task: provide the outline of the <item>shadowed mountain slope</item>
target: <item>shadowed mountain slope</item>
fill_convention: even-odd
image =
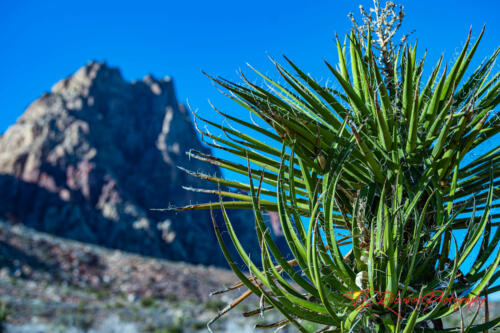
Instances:
[[[0,217],[60,236],[151,256],[204,264],[226,265],[213,233],[209,212],[167,213],[152,212],[150,208],[163,208],[174,202],[179,205],[212,200],[205,194],[182,190],[182,186],[205,187],[210,185],[179,170],[177,166],[212,174],[220,174],[219,168],[190,158],[184,153],[192,148],[209,154],[209,149],[201,144],[186,108],[177,101],[173,81],[169,78],[157,79],[149,75],[140,81],[126,82],[118,69],[109,67],[104,63],[91,62],[72,75],[54,85],[51,91],[33,102],[19,119],[0,138]],[[260,257],[255,239],[253,216],[249,211],[235,211],[232,215],[242,239],[255,259]]]

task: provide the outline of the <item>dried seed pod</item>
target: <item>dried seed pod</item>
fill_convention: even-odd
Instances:
[[[326,159],[322,153],[319,153],[319,155],[317,155],[317,159],[319,166],[320,164],[321,170],[325,170],[326,166]]]

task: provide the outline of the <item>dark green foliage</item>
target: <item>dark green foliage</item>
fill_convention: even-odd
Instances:
[[[248,176],[246,184],[193,173],[210,181],[246,192],[211,191],[220,195],[220,202],[195,205],[179,209],[221,209],[232,241],[250,272],[249,276],[236,265],[222,239],[218,226],[214,225],[222,249],[241,283],[229,289],[245,286],[249,291],[232,304],[231,309],[251,293],[259,296],[261,310],[277,310],[283,314],[284,321],[269,325],[275,327],[292,324],[301,332],[311,331],[313,326],[333,332],[365,331],[404,332],[422,331],[437,332],[442,318],[453,312],[454,308],[441,302],[429,304],[400,304],[390,301],[376,302],[377,291],[406,298],[424,296],[437,291],[443,296],[484,297],[500,289],[496,287],[484,290],[499,278],[500,252],[498,248],[500,234],[497,196],[500,192],[500,148],[497,141],[489,151],[464,159],[470,152],[500,132],[500,119],[494,110],[500,101],[499,73],[493,73],[499,48],[470,75],[467,70],[483,34],[471,45],[469,35],[461,53],[452,65],[443,67],[440,61],[429,75],[424,70],[425,59],[417,59],[417,45],[407,44],[385,55],[394,69],[392,78],[375,54],[377,47],[369,33],[363,37],[354,31],[346,37],[348,48],[337,41],[339,60],[338,67],[326,64],[338,86],[335,90],[320,84],[285,57],[290,69],[275,62],[283,84],[255,71],[265,81],[264,87],[252,83],[243,76],[244,84],[239,84],[215,77],[211,77],[229,97],[263,121],[264,126],[219,112],[244,131],[195,116],[200,120],[223,131],[226,137],[220,137],[203,130],[208,145],[232,153],[235,159],[227,160],[197,152],[189,152],[193,157]],[[226,209],[254,209],[256,232],[260,242],[263,267],[256,266],[239,240],[226,213]],[[287,261],[274,242],[264,222],[262,211],[273,211],[279,215],[282,229],[294,258]],[[465,324],[464,331],[479,332],[499,325],[500,318],[492,318],[484,325]],[[358,290],[368,290],[365,306],[355,305],[346,295],[360,297]],[[458,230],[464,230],[465,238],[460,244],[455,238]],[[472,269],[463,271],[468,258],[474,262]],[[245,315],[256,315],[261,311],[250,311]],[[343,245],[351,247],[346,256]],[[479,247],[479,256],[472,250]],[[461,332],[459,328],[446,332]]]

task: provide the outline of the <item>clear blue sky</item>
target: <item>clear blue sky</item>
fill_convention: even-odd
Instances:
[[[148,1],[93,1],[45,1],[1,0],[0,8],[0,133],[20,116],[28,104],[52,87],[55,82],[72,73],[91,60],[106,60],[110,65],[120,67],[124,76],[128,80],[143,78],[148,72],[160,77],[167,75],[174,77],[180,101],[190,100],[190,104],[204,114],[209,114],[208,97],[228,112],[235,108],[217,93],[209,80],[200,73],[201,69],[235,79],[236,71],[248,62],[260,69],[274,73],[266,54],[277,58],[284,54],[290,57],[307,71],[318,77],[326,74],[322,59],[336,60],[333,39],[335,31],[342,34],[349,30],[350,23],[346,15],[349,11],[358,13],[358,1],[345,0],[287,1]],[[421,48],[430,50],[430,66],[443,51],[448,59],[452,59],[465,40],[468,29],[472,24],[474,36],[478,34],[483,24],[487,23],[487,30],[476,61],[490,54],[499,43],[500,25],[498,18],[500,4],[499,0],[435,0],[409,1],[400,1],[406,8],[407,15],[403,30],[409,31],[415,29]],[[363,0],[366,8],[371,1]]]
[[[276,74],[266,55],[278,58],[284,53],[317,78],[328,78],[322,59],[336,61],[333,39],[335,31],[340,35],[349,31],[348,11],[358,14],[358,1],[345,0],[287,1],[134,1],[58,1],[41,1],[1,0],[0,5],[0,133],[15,121],[29,104],[43,93],[48,91],[55,82],[69,75],[91,60],[104,60],[120,69],[127,80],[139,79],[150,73],[157,77],[172,76],[176,83],[179,100],[184,103],[188,97],[192,107],[200,110],[203,115],[211,115],[207,99],[211,100],[224,111],[247,116],[216,91],[209,80],[201,74],[200,69],[232,79],[237,79],[236,71],[249,63],[265,72]],[[500,0],[427,0],[399,1],[404,5],[407,16],[403,27],[404,31],[417,30],[412,38],[419,40],[420,50],[428,49],[427,71],[443,52],[447,61],[454,59],[464,42],[470,26],[473,26],[473,38],[478,35],[483,25],[488,26],[472,68],[499,46],[500,24]],[[371,2],[362,0],[368,9]]]

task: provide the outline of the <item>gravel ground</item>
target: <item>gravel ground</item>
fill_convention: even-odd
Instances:
[[[237,290],[232,294],[210,297],[210,292],[231,285],[235,279],[232,272],[219,268],[199,266],[138,256],[59,238],[23,227],[0,222],[0,305],[6,305],[6,309],[0,308],[0,324],[4,320],[4,331],[12,333],[50,333],[55,332],[132,333],[141,332],[166,333],[208,332],[206,323],[244,290]],[[271,323],[282,319],[279,314],[267,312],[264,318],[257,317],[250,321],[239,314],[243,311],[253,310],[258,302],[255,298],[244,301],[235,311],[231,311],[212,326],[213,332],[266,332],[253,329],[257,323]],[[500,303],[490,302],[490,319],[500,316]],[[460,316],[458,312],[446,321],[446,326],[455,327],[459,325]],[[469,319],[473,314],[472,310],[464,310],[464,316]],[[290,326],[280,332],[295,332]]]
[[[63,239],[31,230],[22,226],[0,223],[0,301],[7,305],[6,331],[14,333],[59,332],[131,332],[177,333],[182,332],[207,332],[206,324],[243,289],[229,295],[209,297],[210,292],[231,285],[235,279],[233,273],[227,270],[148,258]],[[255,324],[263,321],[259,318],[249,321],[241,316],[239,311],[233,311],[212,326],[214,332],[253,332]],[[244,311],[251,310],[256,301],[249,301],[238,306]],[[280,316],[271,314],[265,321],[279,320]]]

